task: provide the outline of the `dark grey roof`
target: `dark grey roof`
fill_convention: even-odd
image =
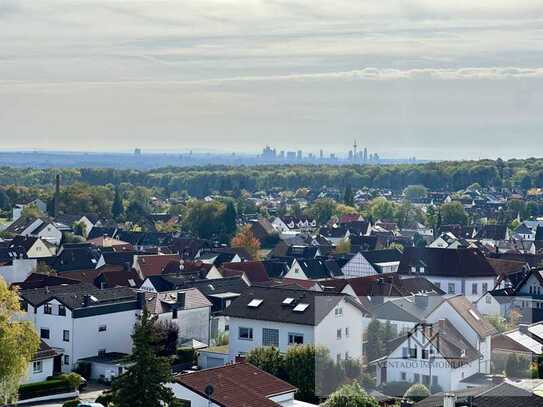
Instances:
[[[477,233],[474,238],[478,240],[482,239],[499,240],[505,240],[507,233],[507,225],[487,224],[482,227]]]
[[[497,276],[496,272],[481,252],[475,249],[469,249],[461,248],[457,249],[427,248],[407,247],[404,252],[401,259],[398,271],[399,274],[413,274],[458,277],[468,277]],[[415,271],[411,270],[415,266]]]
[[[440,296],[433,295],[427,296],[416,296],[393,299],[374,309],[374,317],[379,319],[405,321],[415,322],[423,320],[442,303],[446,300]]]
[[[225,312],[227,316],[247,319],[282,322],[304,325],[318,325],[321,320],[339,303],[344,299],[348,301],[356,307],[361,309],[360,305],[348,295],[334,294],[304,290],[285,288],[253,286],[244,291],[241,296],[232,302]],[[253,300],[263,300],[260,305],[256,307],[249,307],[248,304]],[[308,304],[302,311],[294,311],[295,306],[299,304]],[[294,300],[289,306],[282,302],[287,298],[293,298]]]
[[[19,295],[28,303],[36,307],[55,299],[62,303],[71,310],[86,309],[117,303],[136,302],[137,296],[135,291],[126,287],[121,287],[102,289],[97,289],[94,285],[86,283],[80,283],[82,284],[64,285],[57,286],[22,290]],[[87,300],[87,305],[84,304]]]
[[[306,259],[297,259],[298,263],[305,274],[309,279],[325,279],[342,276],[343,274],[340,268],[335,260]]]
[[[158,292],[161,292],[184,288],[197,288],[206,296],[214,294],[226,293],[227,292],[239,293],[244,290],[247,286],[244,282],[241,277],[229,277],[211,280],[207,279],[201,280],[193,280],[172,274],[162,275],[150,276],[148,278]]]
[[[508,383],[502,383],[492,387],[484,386],[458,391],[453,391],[447,392],[457,396],[457,401],[465,401],[468,396],[473,397],[473,406],[482,407],[539,407],[543,406],[543,398],[534,394],[530,391],[523,389]],[[444,400],[444,393],[438,393],[427,398],[415,404],[416,407],[442,407]]]

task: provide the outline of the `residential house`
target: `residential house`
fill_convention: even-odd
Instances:
[[[418,275],[426,278],[450,295],[464,294],[472,302],[476,301],[488,291],[497,288],[500,277],[484,255],[480,251],[473,249],[414,248],[408,247],[403,253],[398,270],[398,274],[404,276],[411,276]]]
[[[193,407],[239,407],[243,406],[274,407],[291,407],[314,406],[308,403],[297,402],[294,397],[297,389],[288,383],[247,363],[238,363],[224,366],[206,369],[200,371],[180,375],[175,378],[175,382],[167,385],[173,392],[176,399],[181,400]]]
[[[499,224],[486,224],[481,227],[478,231],[473,238],[474,239],[486,244],[497,245],[498,242],[510,240],[511,236],[511,232],[507,225]]]
[[[14,222],[21,218],[23,212],[26,207],[32,206],[36,207],[41,213],[45,214],[47,211],[47,204],[42,200],[38,198],[26,203],[22,204],[17,204],[13,207],[12,212],[12,219]]]
[[[58,248],[46,240],[36,237],[18,235],[13,238],[9,244],[10,250],[15,251],[20,253],[24,253],[25,257],[30,259],[35,258],[46,258],[51,257],[55,255]]]
[[[226,310],[226,315],[230,317],[230,329],[229,350],[231,358],[245,354],[256,347],[273,346],[284,352],[293,344],[310,344],[321,345],[329,349],[331,357],[338,361],[348,358],[359,360],[362,356],[362,321],[365,311],[355,299],[347,295],[304,290],[253,286],[244,291]]]
[[[379,250],[359,252],[351,256],[345,264],[340,268],[344,278],[349,278],[362,277],[379,274],[388,273],[395,273],[398,269],[403,254],[397,249],[385,249],[383,250]]]
[[[337,261],[332,259],[328,260],[320,259],[294,259],[290,268],[284,277],[290,279],[314,280],[318,281],[332,278],[343,278],[342,272]]]
[[[134,268],[140,276],[142,280],[150,276],[163,274],[174,273],[181,270],[181,259],[178,254],[162,255],[163,254],[151,255],[145,255],[139,254],[134,256],[134,261],[133,266]]]
[[[29,363],[28,362],[27,374],[21,384],[27,384],[44,381],[49,377],[54,375],[58,371],[55,371],[55,360],[59,358],[62,355],[57,350],[52,348],[42,340],[40,340],[39,350],[34,355]]]
[[[6,228],[5,231],[14,235],[29,236],[43,239],[56,246],[60,245],[62,238],[62,233],[52,220],[46,217],[34,218],[36,217],[20,217]]]
[[[46,342],[49,346],[62,351],[62,372],[70,372],[80,359],[108,352],[130,353],[132,348],[132,341],[130,336],[136,321],[136,316],[140,307],[136,293],[132,289],[123,287],[119,288],[99,289],[90,284],[81,283],[23,290],[19,293],[23,308],[26,312],[25,318],[33,322],[42,340]]]
[[[144,305],[151,314],[157,316],[159,322],[175,324],[178,328],[178,340],[180,344],[190,340],[196,340],[202,343],[209,344],[210,312],[212,304],[197,288],[189,288],[163,292],[144,292]]]

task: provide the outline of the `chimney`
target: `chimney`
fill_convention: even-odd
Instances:
[[[89,306],[91,301],[90,297],[91,296],[86,294],[86,295],[83,296],[83,305],[84,307],[88,307]]]
[[[179,309],[184,309],[185,305],[185,296],[186,298],[185,292],[178,292],[177,295],[177,302]]]
[[[527,335],[529,334],[529,329],[528,331],[529,325],[525,324],[519,324],[518,329],[520,333]]]
[[[428,303],[429,299],[427,295],[423,294],[415,294],[415,305],[418,307],[422,308],[426,308],[428,305]]]
[[[53,199],[53,218],[56,218],[58,214],[58,210],[60,193],[60,174],[56,174],[55,185],[55,191]]]
[[[455,407],[456,401],[456,397],[454,394],[446,393],[444,394],[443,407]]]

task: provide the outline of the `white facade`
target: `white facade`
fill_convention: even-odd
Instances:
[[[423,383],[428,387],[433,386],[438,386],[444,391],[448,391],[459,390],[467,387],[460,381],[478,372],[478,365],[477,361],[472,362],[461,366],[455,366],[444,358],[438,351],[436,347],[429,343],[419,330],[414,335],[415,340],[406,340],[398,347],[383,361],[379,362],[377,372],[377,385],[386,382],[400,382]],[[411,349],[412,357],[405,357],[410,352],[405,349]]]
[[[3,266],[0,267],[0,276],[7,282],[8,286],[14,283],[20,282],[24,282],[29,275],[36,271],[37,267],[37,259],[13,259],[11,265]]]
[[[357,253],[342,267],[342,271],[345,279],[346,278],[364,277],[379,274],[377,270],[367,261],[361,253]]]
[[[203,343],[209,344],[210,314],[210,307],[199,308],[182,310],[178,310],[177,314],[177,318],[173,319],[173,315],[171,312],[160,314],[158,318],[159,321],[167,321],[177,325],[179,335],[178,339],[180,343],[193,339]]]
[[[230,316],[230,327],[229,346],[230,358],[234,358],[238,355],[247,353],[255,348],[265,346],[273,346],[264,341],[265,330],[276,330],[278,341],[276,348],[285,353],[296,335],[298,341],[302,338],[302,344],[312,344],[329,349],[331,357],[335,360],[349,358],[359,360],[362,356],[363,318],[360,310],[343,299],[327,316],[323,318],[317,326],[280,322],[245,319]],[[247,338],[246,330],[250,330],[252,338]]]
[[[472,302],[476,302],[483,294],[496,288],[497,277],[476,277],[472,278],[450,277],[446,277],[430,275],[425,275],[421,270],[420,275],[430,281],[446,293],[446,296],[452,296],[462,294]]]
[[[65,315],[59,315],[59,310],[63,308],[61,303],[55,299],[47,303],[51,308],[51,314],[45,312],[46,304],[41,305],[35,311],[32,305],[28,304],[28,311],[25,316],[34,323],[38,333],[41,337],[50,347],[62,349],[63,353],[62,360],[62,372],[71,372],[79,359],[98,355],[99,351],[126,353],[131,353],[132,347],[131,335],[136,321],[137,310],[122,311],[93,316],[73,318],[71,309],[65,308]]]
[[[54,357],[36,360],[35,360],[28,363],[27,374],[21,384],[27,384],[44,381],[49,377],[53,375],[54,369]]]

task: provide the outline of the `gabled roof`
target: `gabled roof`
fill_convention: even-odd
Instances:
[[[246,261],[248,262],[243,262],[223,263],[220,269],[221,274],[225,277],[238,275],[240,277],[243,273],[251,284],[269,282],[270,280],[265,267],[262,262],[258,261]]]
[[[481,239],[500,240],[505,240],[507,236],[507,232],[508,228],[507,225],[489,224],[481,226],[483,227],[474,235],[474,239],[481,240]]]
[[[63,276],[62,277],[37,273],[33,273],[28,276],[24,282],[19,282],[12,284],[22,290],[37,288],[41,288],[60,285],[75,284],[79,284],[79,280],[67,278]]]
[[[179,269],[181,259],[179,255],[138,255],[136,261],[139,268],[143,277],[148,277],[154,275],[159,275],[165,273],[166,270],[170,270],[170,273],[175,271],[175,268]]]
[[[490,276],[495,277],[496,273],[494,269],[483,254],[479,250],[462,248],[456,249],[424,247],[426,248],[407,247],[402,256],[398,270],[398,273],[403,275],[412,274],[455,277],[477,277]],[[411,270],[414,266],[415,271]]]
[[[465,297],[460,295],[449,298],[446,300],[471,327],[481,338],[484,338],[493,335],[497,333],[496,329],[485,319],[482,316],[473,306],[471,302]]]
[[[423,321],[446,300],[440,296],[434,296],[420,296],[402,297],[388,301],[373,310],[373,316],[379,319],[415,322]]]
[[[466,390],[454,391],[447,392],[456,395],[458,400],[465,400],[469,396],[473,397],[473,405],[479,407],[543,407],[543,398],[530,391],[522,389],[510,383],[505,382],[494,386],[487,386],[471,388]],[[444,393],[437,393],[415,404],[416,407],[443,407],[444,399]]]
[[[310,279],[316,280],[320,279],[324,279],[343,276],[343,274],[340,268],[335,260],[307,259],[298,259],[297,261],[300,267],[306,276]]]
[[[296,289],[253,286],[244,291],[225,311],[226,316],[248,319],[268,321],[272,321],[315,326],[341,301],[346,300],[362,311],[360,304],[347,295]],[[254,300],[263,300],[256,308],[248,305]],[[288,298],[294,298],[289,306],[283,302]],[[296,305],[300,305],[300,311],[294,310]]]
[[[93,227],[92,227],[88,234],[87,239],[91,240],[94,239],[106,236],[113,237],[115,236],[117,232],[117,228],[115,227],[99,227],[95,226]]]
[[[77,270],[92,269],[96,267],[101,254],[97,248],[87,243],[80,244],[65,244],[60,252],[51,264],[54,269],[59,272]]]
[[[145,306],[149,312],[157,315],[172,311],[173,309],[186,310],[210,307],[212,304],[197,288],[187,288],[189,289],[178,290],[167,292],[155,293],[145,292]],[[178,293],[182,293],[185,295],[184,302],[184,307],[177,303]]]
[[[205,389],[209,385],[213,386],[213,394],[210,399],[216,404],[222,407],[276,407],[280,405],[269,399],[273,396],[295,392],[297,388],[247,363],[241,363],[203,370],[177,376],[176,382],[207,399]]]
[[[196,280],[187,279],[181,276],[178,276],[174,274],[165,274],[167,275],[150,276],[148,278],[158,292],[169,291],[184,288],[196,288],[202,292],[205,296],[230,292],[235,293],[241,293],[247,286],[243,280],[239,276],[216,279],[210,280],[206,279]]]

